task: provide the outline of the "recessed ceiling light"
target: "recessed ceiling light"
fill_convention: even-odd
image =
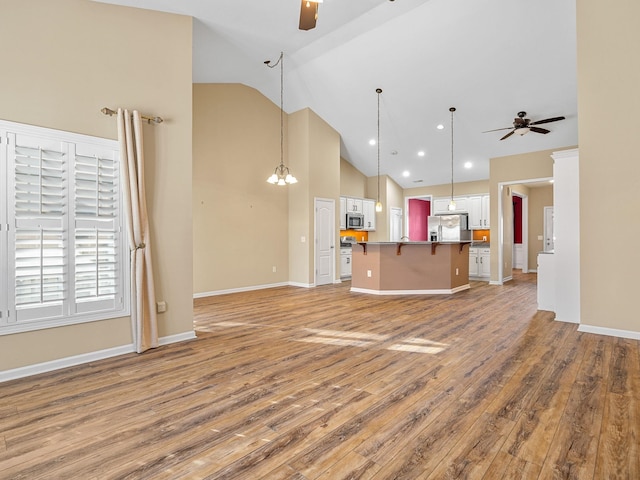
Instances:
[[[438,124],[436,128],[439,130],[443,130],[444,129],[444,125],[442,124]]]
[[[394,150],[389,153],[392,155],[397,155],[398,153],[398,151],[396,150]]]
[[[422,157],[425,156],[425,152],[423,151],[419,151],[418,154],[418,156]]]
[[[410,172],[405,170],[405,172],[404,170],[402,174],[403,176],[404,177],[408,177],[410,176]]]
[[[468,161],[466,163],[465,161],[464,167],[468,169],[472,168],[473,165],[472,162]]]
[[[369,143],[370,145],[374,145],[376,144],[376,140],[375,139],[371,139],[370,141],[369,139]]]

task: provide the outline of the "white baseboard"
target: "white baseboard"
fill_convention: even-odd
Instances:
[[[466,290],[470,288],[469,284],[468,284],[450,289],[415,290],[379,290],[367,289],[355,287],[351,287],[351,292],[363,293],[377,295],[416,295],[425,294],[429,295],[442,294],[451,294]]]
[[[578,331],[582,332],[616,337],[632,339],[636,340],[640,340],[640,332],[608,328],[582,324],[578,327]]]
[[[7,381],[39,374],[104,359],[135,352],[134,344],[131,344],[63,358],[41,363],[17,368],[0,372],[0,383]],[[159,345],[165,345],[193,339],[197,338],[194,331],[189,331],[182,333],[160,338]]]
[[[288,285],[291,286],[299,287],[304,288],[311,288],[317,286],[313,283],[308,284],[297,282],[288,282]]]
[[[193,296],[194,299],[227,294],[260,290],[285,286],[291,286],[303,288],[312,288],[316,286],[315,283],[289,282],[283,282],[279,283],[259,285],[229,289],[205,292],[194,293]],[[342,283],[342,279],[335,279],[332,283],[337,284]]]

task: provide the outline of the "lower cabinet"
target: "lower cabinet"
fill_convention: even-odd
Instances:
[[[340,253],[340,277],[351,277],[352,273],[352,266],[351,262],[352,258],[352,248],[341,248]]]
[[[469,249],[469,277],[484,278],[490,278],[490,248],[481,248],[473,247]]]

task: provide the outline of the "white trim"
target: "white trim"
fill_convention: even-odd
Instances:
[[[490,282],[489,280],[489,285],[493,285],[502,286],[503,284],[502,282],[498,281],[491,280]]]
[[[513,278],[511,275],[503,278],[503,283],[505,282],[512,281],[513,279]]]
[[[424,294],[428,295],[443,294],[451,294],[470,289],[470,285],[467,284],[451,289],[416,290],[379,290],[367,289],[355,287],[351,287],[351,292],[379,295],[417,295]]]
[[[237,293],[257,290],[273,288],[285,286],[289,286],[291,284],[288,282],[280,282],[280,283],[257,285],[252,286],[229,289],[195,293],[193,295],[193,299],[227,294],[232,293]]]
[[[640,332],[624,330],[601,327],[582,324],[578,327],[578,331],[587,333],[610,336],[639,340],[640,340]]]
[[[135,352],[134,344],[130,344],[117,347],[86,353],[17,368],[0,372],[0,383],[7,381],[61,369],[126,354]],[[194,331],[190,331],[182,333],[160,338],[159,345],[165,345],[193,339],[197,338]]]
[[[184,332],[179,334],[176,334],[159,338],[159,345],[166,345],[174,343],[178,343],[184,341],[192,340],[197,338],[195,331],[191,330],[191,331]]]
[[[311,283],[307,284],[299,282],[288,282],[287,284],[288,286],[292,286],[304,288],[312,288],[316,286],[315,283]]]

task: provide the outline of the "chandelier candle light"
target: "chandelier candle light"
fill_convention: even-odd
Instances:
[[[289,184],[293,184],[297,183],[297,179],[290,173],[289,168],[285,166],[283,159],[283,154],[284,150],[283,145],[284,134],[283,123],[284,114],[283,105],[283,52],[281,52],[278,60],[274,65],[270,65],[270,61],[268,60],[264,62],[269,68],[273,68],[280,64],[280,164],[275,168],[274,172],[267,180],[268,183],[283,186]]]
[[[380,94],[382,93],[382,89],[378,88],[376,89],[377,97],[377,200],[375,206],[375,212],[382,212],[383,209],[382,204],[380,201],[380,141]]]
[[[449,110],[451,113],[451,199],[447,209],[450,211],[456,211],[456,205],[454,199],[454,180],[453,176],[454,168],[454,157],[453,153],[454,139],[454,123],[453,119],[456,108],[451,106]]]

